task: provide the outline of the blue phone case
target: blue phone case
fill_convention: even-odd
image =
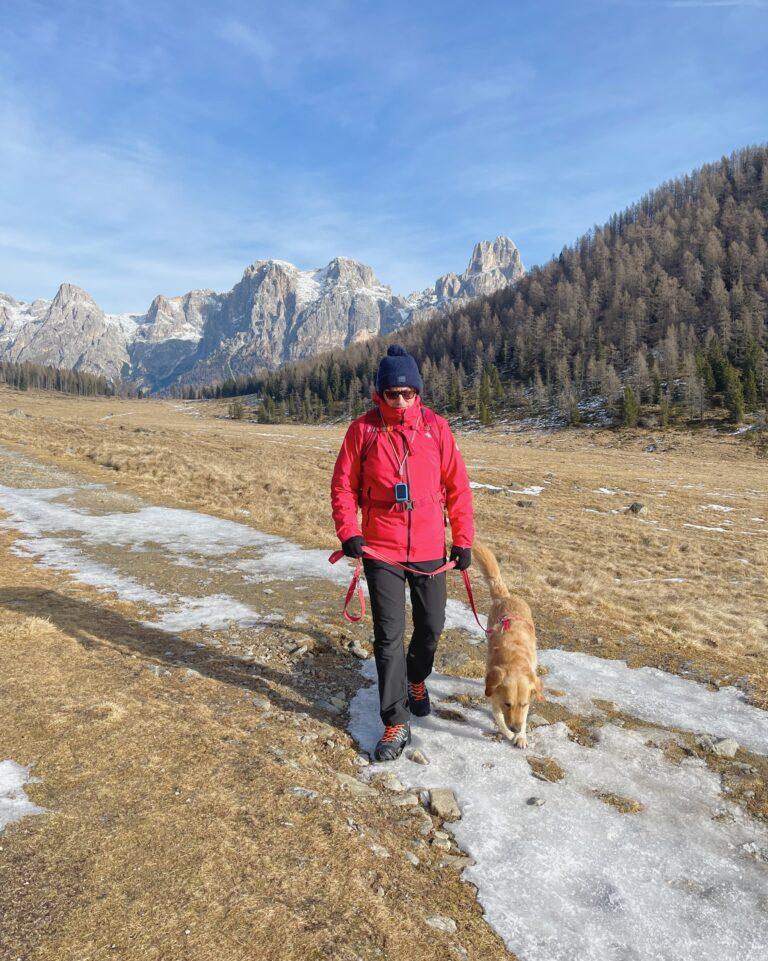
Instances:
[[[395,491],[395,501],[398,503],[406,502],[410,499],[409,494],[409,485],[405,483],[399,483],[395,485],[394,493]]]

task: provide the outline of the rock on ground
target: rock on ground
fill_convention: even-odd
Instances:
[[[430,808],[431,812],[445,821],[458,821],[461,817],[461,810],[454,793],[450,788],[435,788],[430,791]]]

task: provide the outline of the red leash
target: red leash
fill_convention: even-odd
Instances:
[[[365,614],[365,602],[364,595],[360,582],[362,571],[362,559],[358,558],[352,578],[346,596],[342,613],[347,620],[353,623],[361,621]],[[455,568],[455,561],[448,561],[434,571],[426,572],[415,569],[383,555],[365,544],[362,549],[365,555],[399,568],[405,571],[423,576],[432,577],[451,569]],[[464,570],[461,573],[472,611],[476,621],[481,630],[487,635],[490,631],[483,626],[479,619],[468,571]],[[360,609],[359,615],[354,615],[348,612],[349,604],[356,593]],[[342,550],[336,550],[329,557],[329,563],[334,564],[345,556]]]

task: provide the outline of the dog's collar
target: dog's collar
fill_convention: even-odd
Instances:
[[[527,625],[528,627],[533,628],[533,626],[528,619],[520,616],[506,616],[501,618],[494,627],[488,629],[488,634],[499,627],[503,633],[509,630],[513,622],[521,622]]]

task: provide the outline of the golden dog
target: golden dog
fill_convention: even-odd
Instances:
[[[503,581],[497,560],[491,550],[477,542],[472,549],[473,559],[489,586],[492,601],[488,619],[485,695],[490,701],[493,717],[500,731],[518,747],[527,747],[527,719],[531,700],[544,700],[541,680],[537,675],[537,658],[535,629],[530,608],[524,600],[511,594]]]

